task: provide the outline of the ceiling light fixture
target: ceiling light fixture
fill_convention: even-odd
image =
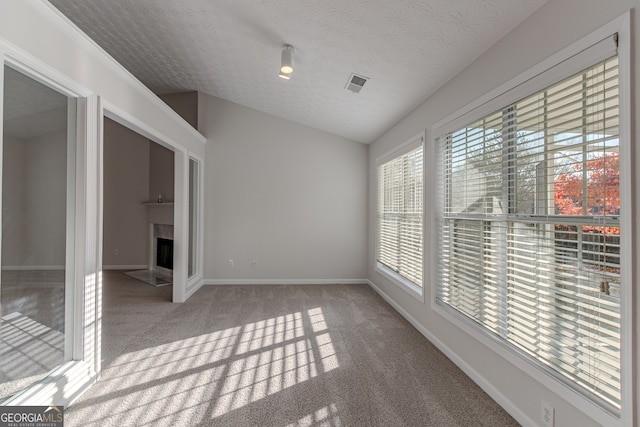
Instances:
[[[290,45],[285,45],[282,51],[281,56],[281,65],[279,75],[279,77],[289,80],[293,71],[293,47]]]

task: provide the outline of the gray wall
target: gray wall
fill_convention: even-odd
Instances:
[[[147,212],[147,223],[174,224],[174,205],[166,202],[173,202],[175,197],[174,186],[174,173],[175,161],[173,152],[155,143],[151,143],[149,154],[149,193],[148,200],[152,201],[156,201],[161,193],[164,203],[161,205],[150,205],[146,206]]]
[[[361,279],[366,277],[367,146],[291,122],[211,96],[200,94],[199,109],[200,132],[208,138],[206,154],[204,240],[205,249],[204,276],[206,281],[254,281],[259,282],[280,280],[331,281]],[[227,267],[228,259],[234,259],[234,268]],[[252,259],[257,260],[256,268],[252,267]]]
[[[148,236],[147,207],[140,204],[149,199],[149,178],[150,140],[105,117],[104,132],[104,220],[103,243],[103,264],[105,268],[123,268],[146,265],[148,261]]]
[[[63,268],[65,264],[66,231],[66,190],[67,184],[66,159],[67,153],[66,144],[67,140],[66,129],[27,140],[21,140],[5,137],[3,157],[3,201],[2,268]]]
[[[388,131],[370,146],[369,161],[369,227],[368,274],[373,283],[378,287],[402,310],[458,357],[458,361],[477,377],[484,379],[484,386],[502,395],[512,410],[535,423],[540,421],[541,399],[549,402],[556,408],[556,426],[591,426],[599,425],[582,411],[509,362],[442,317],[431,308],[430,273],[428,266],[425,275],[426,304],[419,301],[375,272],[375,160],[383,153],[441,120],[567,46],[612,20],[631,8],[640,7],[640,1],[552,0],[510,33]],[[636,211],[640,202],[640,176],[636,175],[635,195]],[[635,34],[634,46],[637,59],[640,47],[637,26],[634,22]],[[433,245],[427,240],[426,260],[431,260]],[[636,150],[634,164],[640,164],[640,150]],[[637,82],[640,75],[636,67],[633,77]],[[633,263],[640,265],[637,252]],[[634,101],[640,101],[637,92]],[[634,239],[639,238],[636,230]],[[637,369],[637,359],[633,362]]]
[[[155,143],[151,143],[149,149],[149,179],[148,200],[156,201],[160,193],[164,201],[174,201],[174,152]]]
[[[141,205],[146,201],[155,202],[160,192],[164,201],[174,201],[174,153],[131,130],[105,117],[104,136],[104,213],[103,264],[105,268],[141,268],[148,264],[149,222],[173,223],[173,205],[153,206]]]
[[[2,268],[15,267],[23,264],[27,256],[23,247],[24,235],[26,231],[23,218],[25,189],[24,168],[25,162],[24,141],[9,137],[5,135],[3,141],[3,157],[5,161],[2,170]]]
[[[169,94],[159,95],[160,100],[161,99],[170,107],[191,125],[194,129],[198,129],[198,92],[192,91],[190,92],[184,92]]]

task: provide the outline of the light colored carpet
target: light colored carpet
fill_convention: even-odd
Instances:
[[[63,270],[2,270],[1,275],[0,298],[0,402],[13,395],[45,376],[49,371],[64,362],[64,330],[65,278]]]
[[[518,424],[371,289],[365,285],[281,286],[205,286],[185,304],[169,304],[171,289],[133,286],[129,277],[117,272],[105,272],[104,325],[105,367],[101,380],[65,412],[66,426],[476,426],[513,426]]]

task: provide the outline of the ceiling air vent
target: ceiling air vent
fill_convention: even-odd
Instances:
[[[351,74],[347,83],[346,88],[348,90],[354,93],[359,93],[369,78],[362,76],[354,74]]]

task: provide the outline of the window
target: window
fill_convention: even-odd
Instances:
[[[0,370],[0,401],[6,403],[34,392],[32,386],[49,375],[51,371],[74,359],[83,347],[73,344],[80,339],[74,327],[74,315],[78,312],[82,313],[82,305],[74,301],[78,288],[75,247],[76,229],[76,151],[78,135],[73,124],[81,113],[77,96],[44,83],[45,79],[29,70],[4,64],[4,79],[0,69],[0,84],[4,85],[3,126],[0,136],[2,207],[2,226],[0,267],[0,351],[2,359]]]
[[[377,260],[378,270],[392,279],[407,286],[417,294],[422,295],[423,247],[423,145],[424,136],[420,135],[404,144],[399,149],[388,155],[381,158],[378,162],[377,237]]]
[[[189,237],[188,260],[188,277],[191,278],[197,274],[199,270],[198,258],[199,232],[200,227],[199,220],[199,181],[200,177],[199,162],[191,157],[189,160],[189,190],[188,194],[189,210]]]
[[[620,181],[618,59],[613,49],[607,58],[538,92],[507,104],[493,113],[442,134],[436,141],[439,188],[436,228],[438,234],[436,304],[468,319],[517,352],[610,411],[619,414],[621,407],[621,279],[621,260]]]

